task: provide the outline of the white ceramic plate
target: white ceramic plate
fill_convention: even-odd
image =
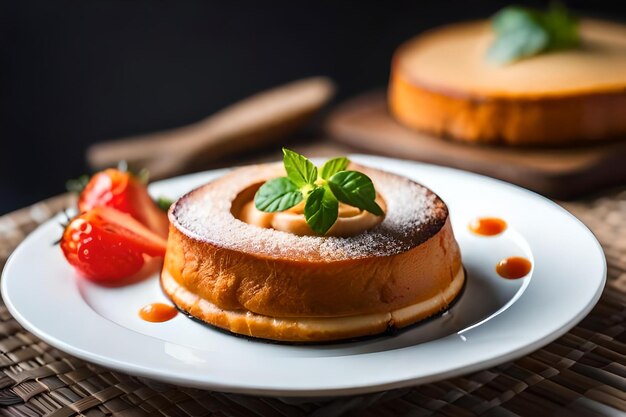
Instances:
[[[415,179],[438,193],[449,206],[454,231],[459,242],[469,278],[464,294],[447,313],[395,335],[350,343],[310,346],[280,345],[231,336],[195,322],[182,315],[166,323],[148,323],[137,317],[138,310],[145,304],[165,300],[155,276],[138,284],[122,288],[103,288],[78,278],[53,242],[60,236],[59,217],[44,224],[29,236],[11,256],[2,276],[2,293],[9,310],[24,327],[53,346],[88,361],[125,372],[177,384],[223,391],[284,396],[323,396],[362,393],[430,382],[474,371],[515,359],[541,347],[565,333],[587,314],[599,298],[605,281],[606,265],[603,253],[596,239],[582,223],[557,205],[538,195],[507,183],[462,171],[385,158],[354,155],[353,160]],[[175,197],[225,172],[213,171],[159,182],[150,186],[153,194]],[[528,277],[518,280],[506,280],[496,275],[495,266],[502,258],[516,255],[525,256],[533,262],[533,269]],[[496,237],[478,237],[468,231],[467,225],[473,218],[486,215],[501,217],[510,224],[505,233]]]

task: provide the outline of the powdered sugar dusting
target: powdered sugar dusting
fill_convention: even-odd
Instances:
[[[406,251],[428,239],[442,227],[447,218],[447,209],[441,200],[426,188],[406,178],[389,173],[353,164],[350,169],[362,171],[373,180],[377,191],[386,200],[387,210],[385,218],[377,227],[352,237],[333,237],[299,236],[289,233],[250,225],[235,218],[231,212],[231,203],[240,192],[254,183],[284,175],[280,164],[267,164],[241,168],[191,192],[176,202],[170,218],[179,229],[189,236],[228,249],[256,254],[260,257],[330,262],[371,257],[389,256]]]

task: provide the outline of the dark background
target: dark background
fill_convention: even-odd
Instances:
[[[1,0],[0,8],[0,214],[64,191],[65,180],[86,172],[84,153],[89,143],[190,123],[256,91],[291,80],[312,75],[329,75],[339,84],[338,101],[370,88],[385,86],[391,54],[399,43],[427,28],[458,20],[486,17],[511,2],[499,1],[318,1],[310,2],[286,1],[261,2],[255,1],[57,1]],[[626,19],[623,1],[567,1],[577,13],[622,20]],[[543,6],[548,2],[520,2],[528,5]]]

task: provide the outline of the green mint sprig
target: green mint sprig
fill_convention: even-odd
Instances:
[[[154,200],[155,204],[163,211],[168,213],[169,209],[174,202],[174,200],[164,196],[160,196],[155,199]]]
[[[283,162],[287,176],[269,180],[260,187],[255,196],[254,200],[256,209],[266,212],[277,212],[287,210],[305,200],[304,214],[306,222],[313,231],[321,235],[326,234],[338,218],[338,212],[339,202],[353,206],[378,216],[383,215],[383,211],[375,201],[376,193],[372,180],[364,174],[357,171],[348,171],[349,160],[344,157],[330,159],[318,169],[312,162],[305,157],[288,149],[283,148]]]
[[[492,27],[496,35],[495,40],[487,52],[487,60],[499,64],[507,64],[546,52],[574,48],[580,45],[580,38],[578,28],[578,21],[561,3],[552,3],[548,10],[544,11],[518,6],[510,6],[505,8],[492,17]]]

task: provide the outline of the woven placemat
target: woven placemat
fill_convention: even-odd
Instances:
[[[482,415],[490,416],[595,415],[623,415],[626,411],[626,190],[617,190],[602,197],[564,205],[590,227],[603,245],[608,261],[608,284],[599,303],[587,317],[569,333],[545,347],[519,360],[462,377],[417,387],[361,396],[346,397],[324,402],[307,402],[221,393],[172,386],[111,371],[74,358],[47,345],[23,329],[0,303],[0,414],[10,416],[66,416],[75,415],[98,416],[317,416],[416,416],[439,415],[461,416]],[[60,210],[72,204],[70,197],[61,196],[15,212],[0,218],[0,261],[2,266],[10,253],[34,228]]]

